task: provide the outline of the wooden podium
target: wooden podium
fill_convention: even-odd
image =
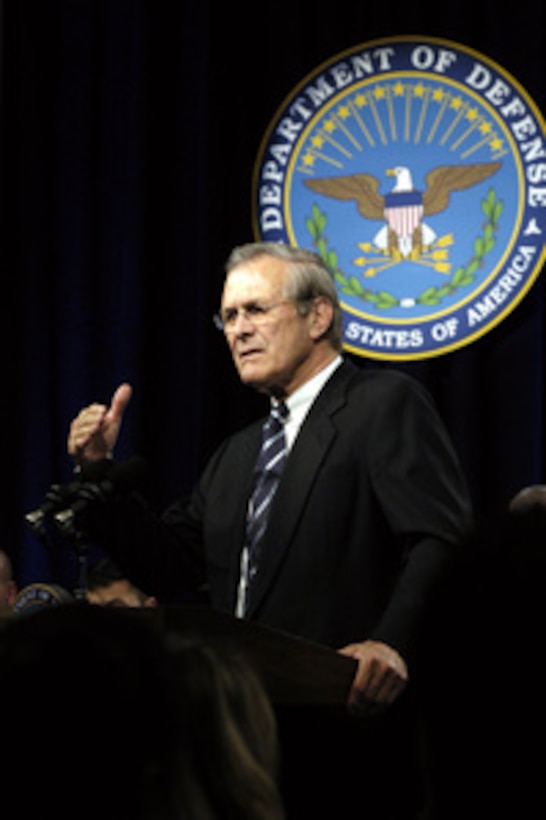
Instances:
[[[317,706],[345,706],[356,669],[356,661],[341,655],[332,649],[262,625],[256,622],[239,619],[204,606],[181,606],[175,607],[141,608],[127,609],[134,617],[142,619],[161,634],[174,633],[212,643],[217,643],[242,655],[257,673],[274,705]],[[0,625],[24,613],[0,612]]]
[[[258,674],[271,699],[274,704],[313,705],[342,705],[346,703],[350,686],[356,670],[356,662],[325,646],[300,639],[257,623],[236,618],[206,607],[182,606],[139,610],[153,625],[164,633],[172,632],[233,648],[244,656]]]

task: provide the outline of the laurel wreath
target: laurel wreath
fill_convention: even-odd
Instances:
[[[483,266],[485,258],[495,245],[499,222],[503,209],[503,201],[498,198],[492,187],[480,204],[486,219],[482,226],[482,233],[474,239],[473,255],[467,264],[457,268],[452,277],[440,287],[429,287],[414,299],[415,303],[427,306],[439,305],[443,299],[451,295],[461,288],[471,285],[476,279],[477,271]],[[339,267],[337,252],[328,246],[328,240],[325,232],[327,224],[327,216],[315,203],[312,207],[312,215],[306,218],[306,225],[316,251],[330,270],[342,293],[373,304],[377,310],[385,310],[400,306],[400,299],[385,290],[375,291],[363,286],[359,278],[353,275],[346,276]]]

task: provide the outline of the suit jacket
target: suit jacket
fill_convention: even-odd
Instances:
[[[251,590],[248,617],[275,628],[333,647],[370,637],[387,642],[407,658],[415,646],[419,628],[439,582],[470,522],[470,506],[465,484],[454,450],[428,394],[416,381],[396,371],[362,370],[345,361],[334,373],[313,404],[288,457],[274,501],[262,547],[259,574]],[[109,549],[143,589],[161,596],[207,583],[212,606],[234,613],[252,472],[260,448],[261,421],[228,438],[211,459],[189,502],[178,502],[158,520],[144,509],[119,517],[124,526],[115,529],[109,521]]]

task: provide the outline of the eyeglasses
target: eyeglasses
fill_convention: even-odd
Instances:
[[[291,303],[290,300],[285,299],[279,301],[267,304],[263,304],[256,302],[252,302],[240,308],[229,308],[214,315],[213,320],[217,329],[227,334],[234,333],[238,318],[241,317],[256,327],[266,324],[270,319],[269,313],[275,308],[282,305]]]

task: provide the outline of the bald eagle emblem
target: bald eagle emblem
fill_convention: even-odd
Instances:
[[[364,276],[373,276],[386,268],[406,260],[433,267],[436,271],[446,274],[450,272],[449,247],[455,241],[452,233],[438,236],[426,219],[440,213],[447,208],[453,193],[469,189],[495,174],[501,166],[500,162],[481,163],[457,165],[441,165],[428,172],[425,177],[425,186],[423,192],[414,188],[411,170],[407,167],[400,166],[387,170],[386,174],[395,178],[394,186],[385,196],[380,193],[380,179],[368,173],[360,173],[344,176],[304,179],[305,185],[316,193],[339,200],[355,201],[360,215],[365,219],[379,221],[384,223],[369,242],[358,243],[358,248],[368,254],[353,261],[365,269]]]

